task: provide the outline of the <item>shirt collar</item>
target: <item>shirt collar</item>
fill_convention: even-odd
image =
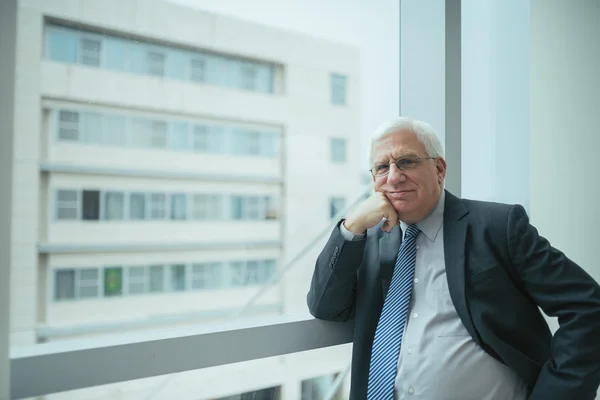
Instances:
[[[434,242],[441,228],[443,223],[443,219],[445,202],[445,192],[446,191],[442,190],[436,205],[432,211],[429,215],[416,224],[421,231],[430,241]],[[403,221],[400,221],[400,225],[402,230],[403,237],[409,225]]]

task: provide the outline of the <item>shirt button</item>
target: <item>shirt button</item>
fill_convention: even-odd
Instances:
[[[407,350],[408,354],[412,354],[413,352],[412,348],[410,348]]]
[[[416,248],[417,250],[421,247],[417,245]]]
[[[415,393],[415,389],[411,386],[408,390],[409,394],[411,394],[411,395]]]
[[[416,279],[415,277],[414,282],[416,285],[419,281],[419,279],[417,278]]]
[[[417,318],[418,316],[417,312],[416,314],[415,312],[413,315],[413,318]]]

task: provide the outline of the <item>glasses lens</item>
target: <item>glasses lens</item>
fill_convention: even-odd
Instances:
[[[386,175],[389,171],[389,165],[381,164],[382,165],[378,165],[372,168],[372,174],[375,176],[381,176]]]

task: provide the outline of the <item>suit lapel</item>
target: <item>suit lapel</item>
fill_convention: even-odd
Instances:
[[[466,267],[465,258],[465,247],[468,230],[468,223],[464,217],[468,214],[468,210],[464,205],[460,199],[446,191],[446,197],[444,215],[444,249],[446,272],[450,294],[457,313],[461,319],[467,330],[478,344],[481,342],[473,324],[467,304],[466,293],[466,282],[465,271]]]
[[[379,240],[379,249],[380,271],[379,275],[381,282],[384,300],[390,285],[401,242],[401,238],[402,234],[399,226],[395,226],[393,230],[389,233],[383,232],[382,236]]]

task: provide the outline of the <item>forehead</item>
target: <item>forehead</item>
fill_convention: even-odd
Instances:
[[[407,130],[401,130],[386,136],[373,143],[372,158],[374,162],[387,161],[391,158],[395,159],[401,156],[410,154],[419,155],[424,155],[426,152],[424,146],[418,139],[414,132]]]

